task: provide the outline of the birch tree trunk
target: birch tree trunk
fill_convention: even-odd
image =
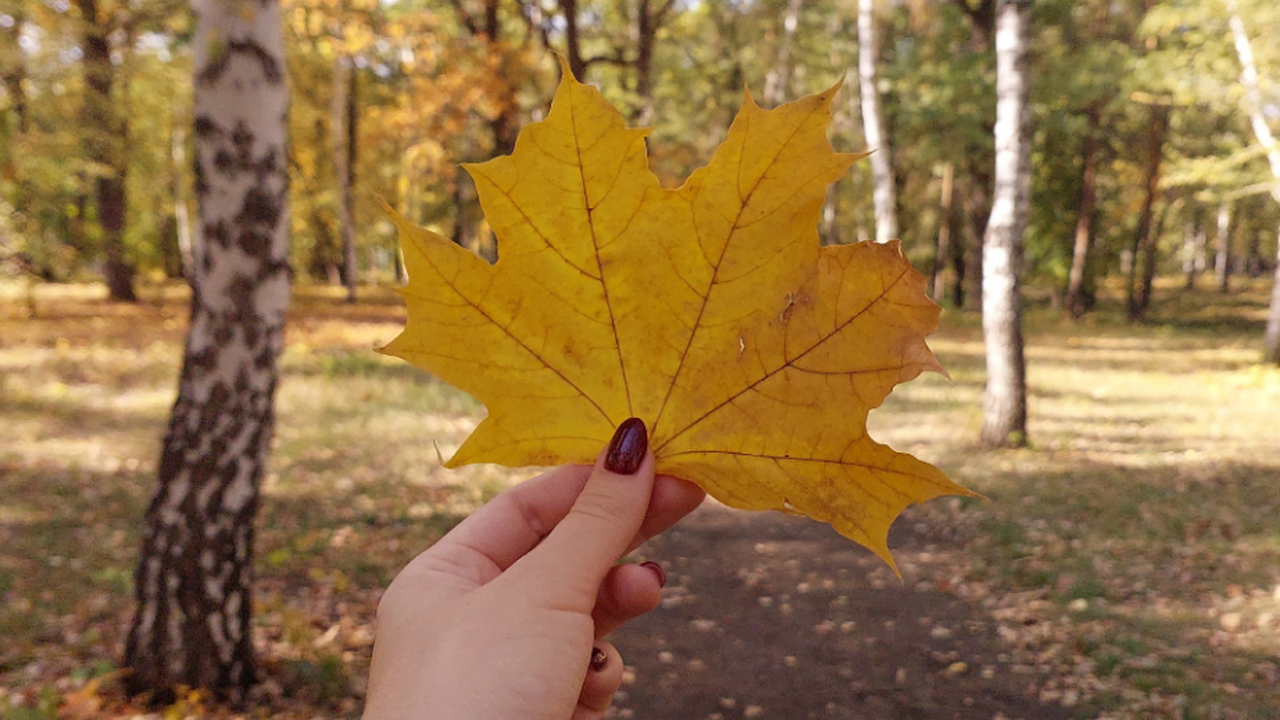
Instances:
[[[859,0],[858,10],[859,66],[859,87],[864,134],[868,148],[873,151],[870,157],[874,184],[873,198],[876,223],[876,241],[882,243],[898,237],[895,189],[889,142],[886,135],[878,87],[878,47],[875,31],[873,8],[873,0]]]
[[[1026,390],[1019,277],[1023,236],[1029,219],[1030,183],[1030,125],[1027,57],[1030,5],[1022,0],[999,0],[996,13],[997,111],[995,130],[996,163],[993,205],[985,236],[983,259],[983,321],[988,379],[984,399],[984,422],[980,438],[988,446],[1017,446],[1026,444]]]
[[[1263,362],[1280,366],[1280,232],[1277,237],[1277,249],[1272,292],[1270,300],[1270,306],[1264,338],[1264,351]]]
[[[178,688],[202,688],[221,698],[241,702],[255,678],[250,626],[253,523],[274,425],[274,395],[289,293],[285,65],[280,9],[276,0],[197,0],[194,48],[194,101],[198,222],[191,320],[177,396],[163,443],[157,489],[147,512],[135,582],[136,611],[125,646],[126,688],[161,702],[173,699]]]
[[[1266,153],[1274,180],[1271,191],[1273,197],[1280,203],[1280,149],[1263,112],[1258,73],[1254,59],[1251,44],[1235,0],[1229,0],[1228,6],[1231,14],[1229,22],[1241,68],[1241,82],[1245,90],[1245,100],[1253,131],[1259,143]],[[1277,239],[1277,262],[1264,341],[1264,362],[1280,365],[1280,238]]]

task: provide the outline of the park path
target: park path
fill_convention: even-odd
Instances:
[[[1065,707],[1038,703],[1034,676],[1002,654],[996,623],[977,602],[963,600],[952,589],[936,549],[947,539],[929,535],[939,532],[905,514],[894,527],[890,544],[906,578],[900,583],[880,560],[823,524],[778,513],[744,513],[709,502],[670,531],[642,547],[636,554],[662,562],[669,576],[662,607],[619,631],[612,639],[622,652],[629,671],[610,717],[643,720],[697,720],[845,718],[864,720],[1063,720],[1074,716]]]

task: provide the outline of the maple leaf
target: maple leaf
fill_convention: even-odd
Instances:
[[[766,111],[747,95],[726,139],[707,166],[693,173],[680,189],[664,189],[648,168],[644,129],[631,129],[596,89],[578,83],[566,70],[546,119],[523,128],[512,154],[466,167],[475,181],[484,212],[499,241],[500,258],[491,266],[467,250],[396,215],[409,282],[402,291],[410,311],[405,331],[382,350],[411,362],[480,399],[490,412],[446,465],[488,462],[514,467],[592,462],[620,422],[634,415],[647,423],[658,471],[688,479],[728,506],[753,510],[778,509],[823,520],[893,565],[886,542],[889,525],[907,505],[945,494],[972,494],[924,462],[875,442],[866,433],[867,416],[897,384],[941,367],[923,339],[936,328],[940,310],[925,294],[924,278],[907,263],[898,242],[819,247],[816,226],[825,191],[860,155],[834,153],[826,137],[832,98],[839,87]]]

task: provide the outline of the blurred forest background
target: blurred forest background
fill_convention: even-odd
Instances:
[[[493,245],[462,163],[509,152],[519,127],[543,115],[558,77],[557,52],[640,125],[653,125],[652,167],[666,183],[677,184],[711,155],[747,88],[767,107],[849,78],[837,104],[832,143],[842,151],[866,148],[859,107],[857,5],[853,0],[508,0],[288,0],[284,9],[291,103],[292,254],[299,282],[395,282],[396,242],[378,202],[382,198],[433,230],[488,253]],[[1025,282],[1056,303],[1065,302],[1074,257],[1082,254],[1074,314],[1087,313],[1099,281],[1130,274],[1149,253],[1156,275],[1176,274],[1229,289],[1232,277],[1269,275],[1275,261],[1280,205],[1266,192],[1276,182],[1250,121],[1225,5],[1213,1],[1038,1],[1032,22],[1033,209],[1026,241]],[[0,234],[9,268],[49,282],[105,277],[116,298],[129,299],[138,285],[182,276],[192,237],[190,13],[174,0],[6,0],[0,19],[0,204]],[[972,308],[980,302],[980,246],[992,196],[995,108],[994,3],[983,0],[877,2],[878,77],[902,237],[913,263],[937,278],[936,297],[950,306]],[[828,243],[875,237],[870,164],[865,161],[832,188],[820,233]],[[1241,2],[1237,11],[1250,35],[1269,116],[1277,115],[1275,69],[1280,67],[1280,10],[1273,2]]]
[[[954,380],[930,376],[900,387],[871,418],[872,435],[933,463],[992,501],[942,500],[906,512],[890,540],[905,582],[825,527],[773,514],[732,513],[709,504],[641,554],[661,560],[672,576],[662,608],[619,642],[631,671],[611,717],[759,718],[1115,718],[1229,720],[1271,718],[1280,704],[1280,463],[1274,431],[1280,421],[1280,146],[1280,5],[1272,0],[317,0],[280,0],[288,87],[291,302],[278,356],[281,381],[269,463],[262,443],[260,519],[237,522],[254,537],[251,644],[260,666],[246,715],[193,688],[160,712],[122,690],[144,514],[164,471],[156,450],[173,403],[189,323],[193,253],[199,254],[192,75],[197,31],[189,3],[173,0],[0,0],[0,718],[359,717],[379,591],[409,559],[488,498],[526,474],[485,465],[446,472],[440,465],[485,413],[471,397],[372,350],[404,326],[396,239],[381,202],[490,259],[499,254],[462,164],[511,151],[519,128],[544,116],[564,60],[639,125],[652,126],[652,170],[673,187],[712,155],[747,90],[767,108],[844,80],[830,137],[837,151],[879,150],[830,188],[818,231],[827,244],[896,236],[947,312],[930,343]],[[978,442],[992,341],[983,328],[983,247],[996,193],[997,23],[1002,8],[1029,6],[1030,205],[1020,275],[1031,425],[1007,442]],[[205,3],[225,15],[235,3]]]

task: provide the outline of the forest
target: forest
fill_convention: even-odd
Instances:
[[[558,77],[556,54],[565,57],[576,76],[601,88],[639,126],[653,126],[651,164],[664,183],[678,184],[711,154],[747,89],[766,107],[845,81],[830,139],[839,151],[878,150],[831,188],[820,231],[826,243],[877,237],[872,160],[883,158],[889,166],[897,231],[915,265],[935,278],[934,296],[949,307],[977,308],[981,293],[981,247],[993,190],[995,102],[994,1],[876,3],[871,16],[879,47],[868,68],[880,97],[883,137],[867,142],[859,89],[858,7],[856,2],[394,2],[286,2],[284,12],[290,105],[291,258],[300,282],[395,282],[396,242],[379,200],[468,247],[488,252],[492,242],[462,164],[508,153],[520,126],[543,115]],[[1074,318],[1089,313],[1099,285],[1115,279],[1126,287],[1135,319],[1152,303],[1152,278],[1182,275],[1185,283],[1230,289],[1232,278],[1268,277],[1275,264],[1278,209],[1267,147],[1249,113],[1251,97],[1267,118],[1278,56],[1275,9],[1267,2],[1242,3],[1236,12],[1253,49],[1254,90],[1244,80],[1225,4],[1213,2],[1076,2],[1036,1],[1030,39],[1031,209],[1025,240],[1024,283]],[[191,18],[181,2],[12,2],[3,19],[3,232],[7,266],[43,282],[106,278],[115,299],[133,298],[136,285],[180,277],[189,258],[195,210],[191,158]]]
[[[0,615],[0,718],[360,717],[378,599],[397,569],[497,493],[532,474],[485,464],[447,471],[442,462],[486,416],[480,402],[434,377],[377,353],[405,325],[405,262],[393,212],[494,263],[504,250],[469,166],[514,152],[521,129],[546,119],[564,72],[598,89],[632,127],[647,128],[648,165],[664,188],[678,188],[713,157],[745,101],[769,110],[836,86],[828,138],[836,152],[869,153],[828,187],[815,223],[822,246],[897,239],[943,316],[928,344],[951,375],[907,382],[870,415],[871,434],[929,462],[985,499],[954,497],[909,508],[889,534],[896,573],[823,525],[774,513],[742,513],[710,502],[634,555],[659,560],[671,576],[659,610],[617,633],[628,671],[607,718],[1269,718],[1280,705],[1280,556],[1277,427],[1280,387],[1280,5],[1267,0],[72,0],[0,1]],[[197,558],[204,546],[175,544],[172,522],[191,522],[227,548],[228,596],[181,601],[229,624],[211,634],[165,639],[182,650],[166,658],[140,618],[168,611],[162,556]],[[200,378],[223,348],[259,359],[223,395]],[[260,107],[219,102],[217,92],[238,93],[237,52],[261,57]],[[175,520],[157,512],[187,482],[216,484],[216,498]],[[251,273],[237,276],[230,227],[263,241]],[[225,327],[225,304],[253,296],[253,320]],[[247,506],[217,506],[237,476],[251,477]],[[226,178],[253,185],[242,206],[218,205]],[[253,436],[251,449],[191,462],[197,447],[225,453]],[[212,671],[198,657],[225,650],[234,659]]]

